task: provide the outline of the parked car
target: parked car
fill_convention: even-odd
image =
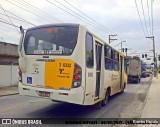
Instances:
[[[152,74],[146,71],[143,71],[141,75],[142,78],[150,77],[151,75]]]
[[[143,71],[141,75],[142,78],[146,78],[147,76],[147,72],[145,71]]]
[[[146,72],[147,77],[150,77],[151,73]]]

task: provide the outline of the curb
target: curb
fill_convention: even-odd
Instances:
[[[154,77],[150,77],[153,79],[151,79],[151,83],[146,96],[143,104],[143,108],[141,114],[140,112],[140,117],[138,118],[142,118],[142,116],[144,109],[145,106],[147,101],[150,89],[153,82],[152,82]]]
[[[4,95],[0,95],[0,97],[13,95],[19,94],[18,91],[17,93],[7,94]]]

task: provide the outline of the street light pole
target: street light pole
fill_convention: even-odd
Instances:
[[[126,42],[126,40],[124,41],[123,42],[121,38],[121,42],[114,46],[115,47],[121,44],[121,49],[120,49],[122,53],[122,43]]]
[[[123,42],[121,37],[121,53],[122,51],[122,43],[125,42],[126,42],[126,40],[124,41]]]
[[[116,39],[111,38],[117,36],[117,34],[113,34],[115,35],[109,35],[109,44],[113,41],[118,40]]]

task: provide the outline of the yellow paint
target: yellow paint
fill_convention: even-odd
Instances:
[[[95,104],[103,100],[104,99],[98,99],[94,101],[94,105]]]
[[[75,65],[73,61],[65,59],[55,59],[55,61],[50,62],[46,62],[45,65],[45,87],[50,88],[56,89],[65,88],[70,88],[72,87],[72,83],[74,68]]]
[[[126,72],[124,72],[124,82],[127,83],[128,81],[128,76]]]

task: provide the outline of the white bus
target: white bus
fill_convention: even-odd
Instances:
[[[40,97],[47,98],[56,101],[72,103],[82,105],[92,105],[99,102],[104,106],[107,105],[108,97],[113,95],[119,92],[123,92],[126,86],[127,82],[126,74],[124,70],[124,55],[116,50],[85,27],[79,24],[51,24],[49,25],[44,25],[31,28],[26,31],[25,36],[22,29],[20,42],[19,47],[19,93],[20,95]]]

